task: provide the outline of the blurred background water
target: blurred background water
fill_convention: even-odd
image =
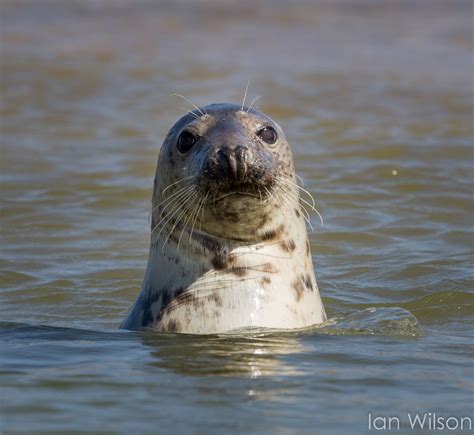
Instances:
[[[1,113],[0,406],[0,433],[54,432],[147,433],[165,432],[272,433],[367,433],[369,414],[399,416],[407,429],[406,412],[435,412],[440,415],[473,416],[473,340],[474,302],[472,281],[473,211],[473,2],[425,0],[243,1],[5,0],[1,1]],[[325,328],[296,333],[258,333],[245,337],[200,337],[116,331],[139,291],[147,259],[150,203],[154,167],[162,139],[184,104],[169,94],[183,93],[199,104],[241,101],[248,80],[250,84],[248,101],[260,95],[256,105],[282,125],[293,148],[297,170],[314,196],[326,223],[321,228],[313,215],[312,251],[319,285],[331,321]]]

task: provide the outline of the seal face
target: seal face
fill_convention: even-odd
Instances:
[[[271,119],[259,111],[231,104],[212,104],[189,113],[177,121],[168,132],[160,152],[154,181],[151,238],[148,264],[141,292],[133,308],[121,327],[127,329],[155,328],[162,331],[204,334],[224,332],[247,327],[298,328],[323,322],[326,318],[315,279],[307,233],[296,184],[291,150],[281,128]]]

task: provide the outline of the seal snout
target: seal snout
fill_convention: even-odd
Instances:
[[[218,149],[215,158],[215,165],[213,165],[213,169],[217,172],[220,177],[229,179],[235,182],[243,182],[247,174],[248,163],[250,155],[249,150],[247,147],[240,145],[234,148],[226,146]]]
[[[245,145],[223,145],[215,148],[208,158],[203,171],[203,175],[214,189],[224,191],[259,192],[259,187],[270,186],[272,178],[270,170],[268,166],[258,153],[249,146]]]

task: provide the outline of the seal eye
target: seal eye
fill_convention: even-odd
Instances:
[[[261,139],[268,144],[273,144],[276,142],[277,138],[277,134],[274,128],[270,126],[267,126],[257,132],[257,136]]]
[[[190,131],[184,130],[180,135],[177,142],[177,148],[180,153],[184,154],[188,153],[197,141],[197,137],[192,133]]]

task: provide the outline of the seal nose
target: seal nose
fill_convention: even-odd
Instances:
[[[239,146],[232,148],[226,146],[219,149],[217,153],[217,163],[222,173],[226,175],[231,179],[235,181],[240,182],[244,180],[247,173],[248,149],[244,146]]]

